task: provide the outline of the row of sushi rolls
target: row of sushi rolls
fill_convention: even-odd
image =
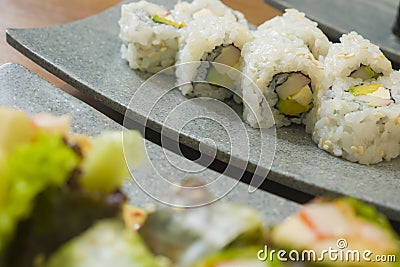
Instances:
[[[179,2],[171,9],[144,1],[122,5],[119,36],[122,41],[122,58],[128,60],[130,68],[152,73],[156,73],[170,66],[175,66],[176,79],[182,94],[191,97],[210,97],[222,100],[233,97],[236,101],[244,103],[243,120],[253,127],[269,127],[273,116],[276,127],[288,126],[293,123],[306,125],[306,129],[318,147],[338,157],[363,164],[372,164],[395,158],[400,154],[400,72],[392,69],[391,63],[376,45],[355,32],[344,34],[337,43],[330,42],[324,33],[317,27],[317,23],[306,18],[304,14],[294,9],[287,9],[282,16],[278,16],[251,30],[243,14],[228,7],[216,0],[195,0],[191,2]],[[208,86],[204,83],[192,83],[201,80],[220,86]],[[231,71],[221,68],[221,64],[229,66]],[[211,64],[186,64],[201,61]],[[248,85],[254,83],[256,87]]]
[[[195,208],[176,208],[157,203],[134,203],[131,186],[136,186],[127,180],[128,168],[123,154],[122,135],[131,148],[132,166],[140,166],[144,162],[145,150],[140,133],[134,130],[118,131],[105,131],[97,136],[91,137],[71,131],[71,119],[69,115],[56,116],[48,113],[28,114],[23,111],[8,107],[0,107],[0,116],[3,127],[0,133],[0,266],[69,267],[136,266],[141,267],[246,267],[377,266],[400,266],[400,239],[389,220],[373,207],[350,197],[332,198],[320,197],[298,208],[288,217],[271,225],[262,211],[249,206],[221,200],[206,206]],[[203,202],[212,194],[201,187],[203,181],[199,178],[191,177],[183,180],[183,186],[197,186],[192,195],[177,191],[171,192],[171,196],[187,203]],[[265,210],[277,208],[265,206]]]
[[[263,212],[250,207],[221,200],[203,207],[188,209],[170,207],[160,204],[132,203],[127,189],[129,173],[123,152],[122,137],[132,148],[133,165],[139,165],[146,159],[142,136],[136,131],[106,131],[94,137],[72,132],[70,115],[31,114],[9,107],[0,107],[1,128],[0,135],[0,266],[71,267],[131,266],[150,267],[233,267],[358,266],[400,266],[400,238],[386,217],[374,208],[351,197],[333,198],[321,197],[300,207],[291,216],[273,225],[267,224]],[[122,5],[121,37],[124,41],[122,52],[132,68],[155,73],[175,63],[197,60],[213,61],[239,68],[261,87],[274,112],[276,123],[280,126],[303,122],[307,123],[313,137],[324,149],[355,161],[371,163],[397,156],[398,146],[397,83],[399,74],[391,69],[390,63],[376,47],[355,33],[344,35],[340,43],[331,44],[314,23],[295,10],[289,10],[282,16],[267,22],[254,31],[250,31],[243,15],[214,0],[196,0],[191,3],[181,2],[172,10],[144,1]],[[220,99],[233,96],[224,88],[197,88],[194,83],[182,89],[184,95],[195,96],[207,95]],[[262,115],[266,103],[256,102],[261,99],[258,91],[244,92],[243,97],[255,101],[253,108]],[[171,197],[196,199],[209,197],[210,193],[199,187],[197,194],[187,195],[171,192]],[[355,250],[368,253],[367,258],[344,260],[343,255],[352,255]],[[217,70],[210,69],[202,72],[206,79],[218,79]],[[339,250],[341,256],[329,258],[324,251],[330,248]],[[245,120],[255,127],[254,118],[245,108]],[[190,178],[183,183],[201,185],[202,181]],[[186,80],[200,73],[183,74],[179,79]],[[234,78],[227,75],[223,80],[227,83],[235,84]],[[303,252],[313,250],[314,254],[303,257]],[[282,251],[289,253],[284,261]],[[329,70],[330,76],[324,75],[324,70]]]

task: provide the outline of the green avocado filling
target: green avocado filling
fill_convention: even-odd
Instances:
[[[281,113],[285,115],[292,116],[298,116],[303,113],[308,111],[310,109],[310,105],[304,106],[293,100],[288,99],[284,100],[280,99],[279,100],[276,106],[280,112]]]
[[[169,25],[178,28],[182,28],[186,26],[187,25],[183,22],[178,23],[171,20],[167,19],[164,17],[157,15],[152,15],[151,18],[153,21],[157,23]]]
[[[372,84],[368,85],[360,85],[349,88],[349,92],[355,96],[360,96],[370,94],[376,92],[380,87],[384,87],[384,85],[382,84]]]

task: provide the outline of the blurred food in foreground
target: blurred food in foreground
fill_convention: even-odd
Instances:
[[[21,111],[6,107],[0,107],[0,122],[2,126],[0,133],[0,259],[8,266],[29,266],[33,260],[40,261],[60,245],[87,228],[97,219],[118,215],[120,204],[126,200],[120,189],[122,182],[129,174],[123,153],[122,132],[105,132],[99,136],[93,138],[80,134],[70,133],[71,116],[66,115],[58,117],[50,114],[37,114],[31,117]],[[136,146],[137,155],[135,165],[144,159],[141,134],[127,130],[124,134],[124,140]]]
[[[296,213],[277,225],[264,225],[262,215],[251,207],[220,201],[206,206],[194,208],[174,208],[159,204],[133,203],[147,208],[139,208],[129,204],[121,188],[123,180],[129,174],[123,153],[123,142],[131,146],[129,158],[136,159],[129,165],[136,166],[143,160],[143,140],[138,132],[105,132],[98,137],[90,138],[84,135],[70,133],[71,118],[66,115],[58,117],[47,114],[39,114],[31,117],[20,111],[8,108],[0,108],[0,121],[4,127],[0,134],[0,266],[71,267],[131,266],[168,267],[247,267],[344,266],[399,266],[399,239],[387,219],[373,208],[351,198],[343,198],[331,200],[319,199],[303,207]],[[333,247],[344,251],[371,251],[370,256],[387,256],[387,262],[346,261],[335,261],[327,257],[319,261],[323,251]],[[193,194],[172,191],[170,196],[186,203],[196,203],[201,198],[210,199],[210,192],[205,191],[203,180],[196,178],[183,180],[182,185],[193,189]],[[282,255],[301,255],[306,251],[314,251],[317,258],[308,258],[301,260],[291,257],[284,261]]]
[[[373,262],[376,255],[394,255],[400,261],[400,248],[399,237],[393,230],[387,219],[372,207],[352,198],[342,198],[329,201],[323,199],[319,199],[305,206],[297,213],[286,219],[286,220],[272,229],[271,236],[271,240],[275,247],[289,249],[293,249],[300,252],[310,250],[315,252],[316,257],[323,255],[323,251],[331,248],[338,251],[344,255],[349,255],[358,257],[356,254],[360,253],[359,260],[345,262],[342,260],[333,260],[327,256],[318,263],[330,266],[399,266],[400,262],[397,263],[393,262]],[[371,251],[370,257],[372,262],[363,261],[362,254],[367,251]]]

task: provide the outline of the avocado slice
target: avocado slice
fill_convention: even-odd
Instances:
[[[293,100],[297,102],[299,104],[303,106],[307,106],[311,103],[313,99],[313,95],[311,90],[309,86],[307,85],[294,95],[288,97],[289,100]]]
[[[384,85],[382,84],[372,84],[368,85],[360,85],[349,88],[349,90],[348,91],[355,96],[360,96],[369,94],[373,93],[379,89],[380,87],[384,87]]]
[[[373,70],[370,66],[361,65],[360,68],[354,71],[350,74],[350,77],[355,78],[359,78],[363,80],[363,81],[371,79],[376,79],[383,74],[379,73],[378,73]]]
[[[276,91],[280,99],[288,99],[288,97],[294,95],[300,91],[303,87],[307,85],[311,82],[310,78],[309,78],[301,73],[297,72],[295,73],[290,73],[288,79],[282,84],[276,87]]]
[[[294,100],[288,99],[282,100],[284,99],[280,99],[277,104],[276,106],[280,113],[285,115],[292,116],[299,116],[303,113],[308,111],[310,108],[310,106],[308,105],[304,106],[300,104]]]
[[[181,28],[186,26],[187,25],[183,22],[178,23],[171,20],[167,19],[164,17],[157,15],[152,15],[151,18],[154,22],[169,25],[177,28]]]
[[[209,69],[206,79],[209,82],[213,84],[221,85],[227,88],[234,88],[235,86],[234,82],[229,76],[226,72],[233,71],[229,68],[227,68],[216,65],[212,65]],[[233,45],[228,45],[230,46],[223,47],[220,54],[215,58],[213,62],[223,64],[237,69],[239,65],[239,61],[241,56],[241,50]]]

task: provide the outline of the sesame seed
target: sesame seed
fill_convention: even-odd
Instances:
[[[337,55],[338,58],[342,58],[346,59],[354,57],[356,55],[353,53],[348,54],[346,53],[342,53]]]

